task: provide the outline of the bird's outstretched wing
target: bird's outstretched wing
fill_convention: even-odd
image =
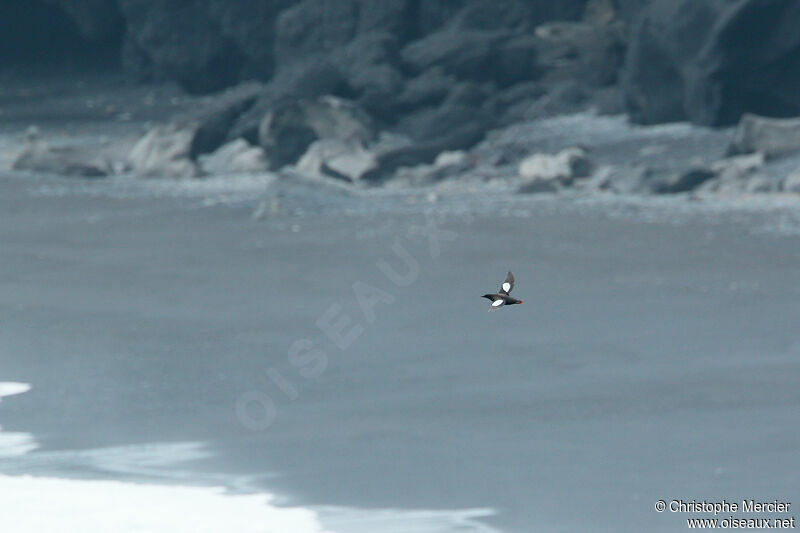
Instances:
[[[502,284],[499,293],[502,294],[507,295],[513,290],[514,284],[514,277],[513,273],[509,271],[505,280]]]
[[[493,301],[489,309],[489,311],[494,311],[498,309],[504,305],[505,301],[502,299],[498,299]]]

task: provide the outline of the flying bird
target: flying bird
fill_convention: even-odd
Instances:
[[[486,294],[481,296],[492,301],[489,311],[493,311],[498,309],[503,306],[507,305],[522,304],[523,300],[516,299],[510,296],[510,293],[513,289],[515,280],[513,273],[509,271],[503,283],[499,292],[495,294]]]

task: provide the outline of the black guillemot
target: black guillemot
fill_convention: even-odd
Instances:
[[[484,294],[482,297],[493,301],[489,309],[491,311],[496,310],[503,306],[507,305],[522,304],[524,300],[519,300],[514,298],[509,295],[514,286],[514,277],[513,273],[509,271],[506,278],[502,284],[499,292],[495,294]]]

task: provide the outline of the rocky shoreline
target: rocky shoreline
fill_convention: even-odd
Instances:
[[[195,97],[169,86],[129,87],[113,81],[95,79],[76,83],[95,87],[90,98],[42,98],[23,114],[15,104],[8,104],[3,115],[18,114],[4,129],[3,165],[8,170],[97,179],[117,175],[154,179],[200,179],[230,175],[271,173],[286,176],[306,175],[356,187],[425,187],[461,183],[473,185],[502,184],[505,189],[523,194],[570,192],[643,195],[664,194],[707,194],[800,193],[800,121],[745,115],[735,128],[711,128],[682,123],[646,126],[632,124],[626,115],[602,115],[597,109],[524,121],[489,131],[481,141],[466,149],[449,149],[435,143],[421,144],[395,131],[381,130],[374,119],[355,102],[332,96],[296,101],[263,115],[256,144],[243,137],[232,138],[236,120],[250,111],[263,86],[252,82],[212,96]],[[103,101],[98,117],[75,116],[75,107],[95,108]],[[47,103],[48,123],[34,121],[42,112],[43,101]],[[160,106],[149,104],[155,94],[162,100]]]
[[[740,48],[725,45],[740,36],[743,17],[749,17],[753,35],[781,29],[794,14],[791,2],[772,0],[769,7],[754,12],[756,2],[680,1],[571,0],[562,2],[469,0],[460,3],[350,0],[343,2],[280,2],[270,6],[200,2],[189,11],[139,0],[95,0],[96,9],[86,9],[73,2],[50,1],[72,19],[82,37],[100,43],[120,31],[122,73],[115,82],[79,79],[67,96],[41,82],[26,93],[5,89],[0,104],[7,147],[0,164],[13,170],[92,178],[121,175],[149,178],[187,179],[253,173],[305,174],[363,187],[398,185],[427,186],[449,181],[501,182],[520,193],[555,193],[572,190],[626,194],[741,194],[800,191],[800,121],[800,103],[783,77],[753,87],[752,75],[740,80],[729,71]],[[791,59],[794,47],[791,37],[775,37],[746,59],[755,72],[773,73],[766,57]],[[78,130],[93,122],[95,136],[59,136],[59,129]],[[205,41],[199,44],[191,35],[202,30]]]

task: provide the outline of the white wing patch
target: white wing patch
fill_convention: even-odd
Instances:
[[[491,306],[494,307],[498,307],[503,305],[505,300],[499,299],[492,302]]]
[[[511,288],[511,284],[507,282],[505,282],[502,284],[502,288],[505,292],[509,292],[509,291]]]

